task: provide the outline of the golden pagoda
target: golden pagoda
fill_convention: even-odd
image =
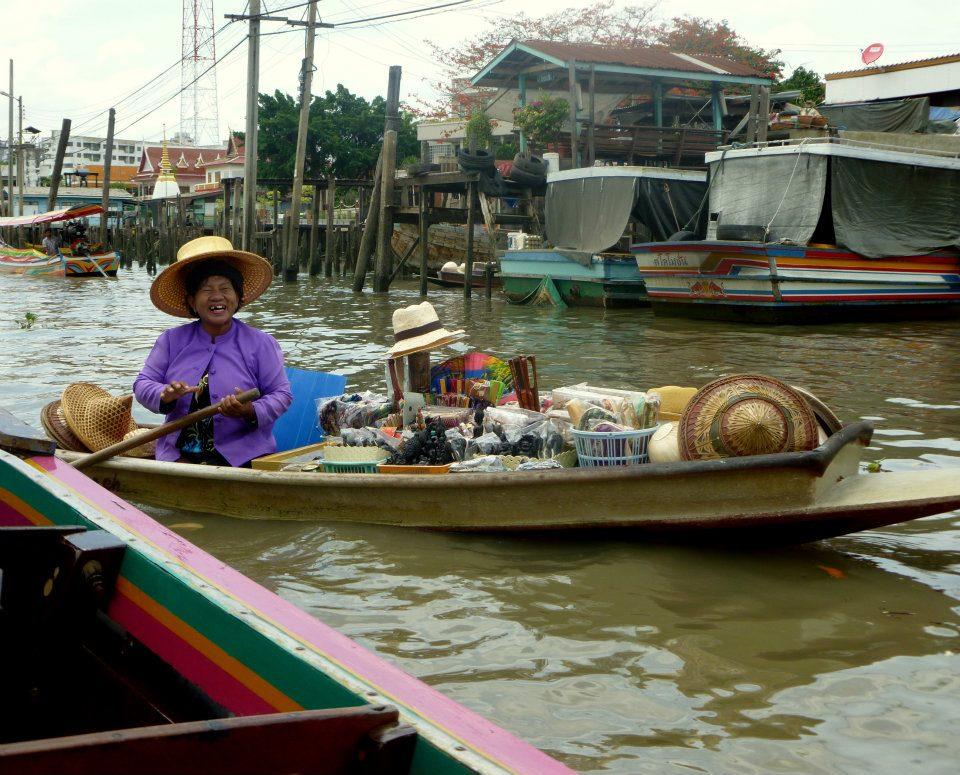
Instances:
[[[175,176],[169,157],[166,135],[164,128],[164,136],[162,144],[162,148],[160,164],[160,171],[155,184],[151,199],[163,199],[180,196],[180,189]]]

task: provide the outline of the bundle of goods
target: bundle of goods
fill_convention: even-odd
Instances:
[[[515,390],[517,402],[523,408],[537,411],[541,408],[538,387],[538,377],[535,356],[520,355],[509,360],[509,366]]]
[[[504,391],[511,391],[513,384],[510,369],[507,363],[494,356],[478,352],[473,352],[449,358],[432,367],[430,371],[431,392],[438,394],[445,392],[441,389],[441,381],[454,380],[484,380],[503,383]]]
[[[348,394],[338,397],[320,399],[317,405],[317,425],[328,435],[338,436],[343,428],[362,428],[375,425],[380,420],[391,414],[393,403],[391,399],[386,396],[367,391],[363,393]]]

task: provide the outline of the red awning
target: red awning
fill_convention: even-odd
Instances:
[[[0,217],[0,227],[27,226],[73,219],[103,213],[102,205],[89,204],[55,210],[28,216]]]

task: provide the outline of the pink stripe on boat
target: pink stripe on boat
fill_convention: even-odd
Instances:
[[[394,703],[401,705],[446,731],[482,755],[513,771],[541,775],[573,772],[569,768],[398,668],[196,547],[64,462],[52,457],[34,457],[31,462],[130,529],[261,615],[375,687]]]

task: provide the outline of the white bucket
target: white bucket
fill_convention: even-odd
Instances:
[[[547,174],[560,171],[560,157],[558,152],[548,152],[543,154],[543,159]]]

